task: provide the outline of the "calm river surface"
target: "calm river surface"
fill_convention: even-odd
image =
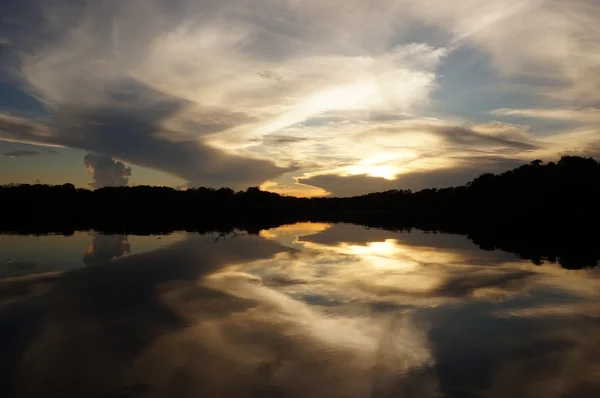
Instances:
[[[158,236],[105,235],[80,231],[71,236],[34,236],[0,235],[0,397],[506,397],[600,397],[600,267],[569,271],[549,262],[539,266],[508,253],[481,250],[462,235],[386,231],[345,224],[303,223],[263,231],[258,235],[176,233]]]

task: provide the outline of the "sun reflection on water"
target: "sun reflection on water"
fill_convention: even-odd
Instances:
[[[223,396],[254,397],[273,396],[362,398],[389,396],[440,397],[450,391],[454,397],[471,390],[475,396],[556,396],[557,384],[566,391],[600,390],[598,375],[600,300],[600,269],[567,270],[551,263],[538,266],[507,253],[481,250],[463,236],[377,230],[347,224],[303,223],[262,231],[259,236],[241,234],[217,240],[212,234],[174,233],[171,241],[157,237],[84,235],[73,237],[78,261],[92,236],[95,240],[87,255],[103,261],[85,269],[0,281],[0,306],[4,305],[4,324],[16,329],[15,320],[34,307],[42,318],[20,357],[14,350],[16,338],[0,341],[0,349],[14,351],[1,364],[14,369],[25,391],[32,386],[70,392],[64,396],[116,396],[123,386],[146,386],[152,396]],[[145,245],[149,251],[133,255]],[[125,242],[133,245],[128,254]],[[27,332],[13,334],[19,339]],[[60,238],[49,237],[48,243]]]

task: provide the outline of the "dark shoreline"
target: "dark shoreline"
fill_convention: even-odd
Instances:
[[[353,214],[305,217],[270,217],[257,214],[252,217],[240,217],[234,213],[231,219],[216,217],[206,217],[202,220],[191,219],[186,222],[175,222],[159,224],[153,219],[140,223],[135,220],[120,219],[121,223],[111,220],[99,221],[95,223],[64,223],[45,223],[38,219],[16,225],[2,223],[0,233],[12,233],[34,235],[56,234],[71,235],[76,231],[91,230],[105,234],[158,235],[181,231],[204,233],[216,232],[229,233],[238,230],[251,234],[257,234],[262,230],[302,222],[348,223],[360,225],[369,228],[376,228],[394,231],[408,231],[415,229],[433,233],[455,234],[465,236],[483,250],[499,250],[512,253],[521,258],[529,260],[538,265],[548,262],[559,262],[564,268],[575,269],[595,267],[600,261],[600,246],[598,242],[598,223],[586,224],[570,222],[543,224],[543,220],[530,220],[526,223],[518,223],[508,220],[504,222],[479,222],[448,218],[424,221],[424,218],[406,217],[406,214],[374,213],[365,212]]]
[[[543,261],[558,261],[566,268],[594,267],[600,260],[600,251],[598,227],[600,223],[600,163],[591,158],[564,156],[558,163],[536,161],[497,175],[484,174],[463,186],[418,191],[395,190],[345,198],[296,198],[263,191],[255,187],[236,192],[228,188],[197,188],[181,190],[165,187],[136,186],[132,187],[109,187],[93,190],[77,189],[71,184],[54,186],[42,185],[18,185],[0,186],[0,208],[4,209],[0,224],[0,231],[28,234],[62,233],[68,235],[77,230],[93,230],[104,233],[135,234],[164,234],[181,230],[199,232],[243,230],[256,235],[260,230],[300,222],[342,222],[392,230],[407,230],[413,228],[428,231],[465,235],[484,250],[505,250],[540,265]]]

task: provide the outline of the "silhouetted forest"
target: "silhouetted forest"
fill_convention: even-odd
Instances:
[[[176,230],[201,231],[228,231],[239,228],[254,233],[265,228],[302,221],[350,222],[367,226],[391,229],[421,228],[425,230],[465,234],[484,249],[500,249],[513,252],[536,263],[559,258],[562,265],[568,267],[594,266],[600,258],[600,249],[596,242],[599,217],[600,181],[600,163],[591,158],[564,156],[557,162],[544,163],[538,160],[500,174],[483,174],[463,186],[418,191],[394,190],[346,198],[296,198],[263,191],[255,187],[236,192],[228,188],[198,188],[183,190],[154,186],[109,187],[92,190],[76,188],[71,184],[53,186],[20,184],[0,187],[0,203],[4,210],[0,230],[30,233],[60,232],[71,233],[75,230],[92,229],[104,232],[135,233],[164,233]]]

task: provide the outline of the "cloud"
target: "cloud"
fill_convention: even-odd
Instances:
[[[265,157],[251,150],[253,140],[272,133],[275,137],[264,141],[275,147],[283,143],[277,136],[277,131],[328,111],[346,109],[364,112],[387,110],[410,112],[427,103],[429,95],[436,86],[435,69],[447,53],[444,48],[421,43],[380,44],[404,29],[388,11],[401,9],[386,1],[386,13],[364,4],[348,6],[282,3],[266,0],[258,2],[251,10],[242,2],[235,1],[224,7],[217,2],[183,1],[173,8],[165,0],[101,4],[89,2],[59,6],[43,3],[47,16],[38,24],[51,33],[26,49],[20,58],[19,74],[25,88],[48,107],[50,127],[55,130],[58,144],[99,153],[180,176],[193,184],[228,185],[255,185],[292,169],[299,159]],[[356,31],[355,23],[369,14],[385,28],[378,32]],[[143,141],[133,155],[128,142],[135,137]],[[334,23],[322,16],[333,9],[338,16]],[[263,9],[278,17],[265,19]],[[129,145],[128,151],[116,147]]]
[[[6,381],[18,395],[31,395],[40,388],[39,380],[52,379],[56,382],[52,390],[77,396],[93,390],[107,396],[121,393],[137,383],[131,378],[133,372],[154,388],[163,382],[150,373],[139,373],[140,365],[152,366],[162,364],[162,374],[173,376],[183,368],[170,360],[178,361],[178,353],[173,345],[166,360],[156,362],[147,356],[157,340],[175,343],[180,331],[192,326],[186,310],[197,316],[227,322],[231,314],[253,308],[254,304],[201,286],[197,282],[203,275],[226,264],[244,262],[261,258],[267,258],[282,250],[280,246],[257,237],[249,236],[215,244],[213,235],[189,235],[186,240],[151,252],[117,258],[101,267],[88,267],[72,273],[63,273],[55,278],[46,276],[43,280],[37,277],[0,282],[0,301],[5,302],[25,300],[44,294],[51,304],[46,313],[39,313],[39,329],[24,341],[23,350],[18,352],[9,349],[12,340],[0,342],[3,352],[15,352],[15,356],[2,356],[0,363],[15,369],[19,376]],[[200,335],[191,343],[194,348],[203,351],[220,364],[231,363],[226,351],[215,353],[209,346],[226,348],[232,346],[209,333]],[[196,396],[200,390],[216,384],[191,379],[184,383],[188,397]],[[184,367],[200,374],[214,375],[214,366],[198,367],[190,363]],[[107,376],[98,377],[97,367],[89,362],[89,357],[102,358]],[[87,381],[83,387],[77,386],[69,381],[69,375],[78,370]],[[58,355],[61,361],[51,366],[42,358]],[[106,342],[117,341],[124,343],[117,346],[111,343],[97,345],[85,343],[93,340]],[[219,307],[196,307],[219,299]],[[187,298],[180,295],[182,286],[189,288]],[[121,249],[111,245],[109,250],[117,254]],[[205,350],[201,350],[202,343],[210,341]],[[100,294],[105,288],[112,294]],[[243,364],[244,357],[236,360]],[[232,345],[237,339],[232,336]],[[165,267],[166,262],[173,266]],[[115,273],[121,276],[115,279]]]
[[[460,167],[460,161],[470,158],[479,160],[483,163],[501,158],[518,160],[528,158],[543,146],[527,127],[497,122],[478,124],[458,124],[438,119],[390,118],[366,121],[347,121],[341,115],[325,117],[326,122],[314,124],[310,123],[289,127],[282,132],[284,137],[302,137],[298,140],[286,140],[285,145],[272,146],[270,135],[255,143],[251,150],[266,157],[277,157],[291,160],[295,157],[311,161],[297,163],[304,172],[295,174],[296,180],[312,185],[305,179],[324,174],[349,176],[362,174],[392,180],[402,174]]]
[[[562,120],[583,123],[596,123],[600,122],[600,108],[590,107],[585,108],[541,108],[521,109],[503,108],[494,110],[489,113],[496,115],[528,118],[539,119]]]
[[[8,157],[11,158],[28,157],[33,156],[37,156],[41,154],[40,152],[31,150],[18,150],[16,151],[12,151],[1,153],[0,152],[0,156]]]
[[[466,297],[475,296],[486,290],[492,289],[497,291],[516,292],[520,292],[532,285],[532,279],[537,276],[536,272],[523,270],[516,270],[508,272],[505,270],[497,273],[493,272],[480,272],[471,270],[463,275],[454,275],[439,286],[435,290],[432,294],[444,297]]]
[[[30,144],[56,146],[51,144],[53,136],[52,130],[40,121],[25,118],[9,114],[0,113],[0,136],[2,140],[10,142],[16,142]]]
[[[481,115],[470,114],[477,122],[440,114],[434,93],[445,82],[439,67],[452,60],[447,56],[460,46],[484,58],[491,86],[527,88],[525,96],[540,95],[556,106],[551,112],[556,119],[568,100],[585,120],[596,120],[586,103],[596,101],[600,82],[594,50],[600,42],[595,24],[600,8],[593,1],[491,0],[487,2],[460,0],[449,6],[445,1],[380,0],[375,7],[370,1],[289,2],[257,0],[250,9],[244,0],[226,2],[181,0],[175,6],[168,0],[135,0],[124,2],[31,2],[38,7],[24,7],[28,13],[6,9],[7,18],[30,19],[19,25],[37,28],[7,30],[16,67],[10,72],[17,77],[22,89],[39,100],[46,108],[44,119],[8,120],[5,114],[0,124],[11,124],[12,132],[3,132],[1,139],[72,147],[117,158],[130,164],[153,168],[185,179],[191,185],[231,186],[238,188],[273,181],[282,189],[281,174],[296,170],[295,178],[307,173],[380,175],[390,179],[399,174],[454,167],[453,157],[486,156],[522,159],[543,149],[547,142],[538,141],[539,132],[529,127],[481,121]],[[479,91],[474,109],[493,102],[495,93]],[[534,103],[528,105],[528,113],[542,115]],[[505,117],[512,110],[500,109],[492,114]],[[559,145],[549,144],[554,154]]]
[[[297,182],[290,184],[279,184],[273,181],[267,181],[260,185],[260,189],[264,191],[268,191],[277,193],[281,195],[300,197],[313,197],[326,196],[330,194],[322,189]]]
[[[84,254],[82,259],[83,263],[89,266],[105,265],[114,259],[121,257],[130,252],[131,248],[127,235],[107,235],[94,232],[92,234],[92,242]]]
[[[487,396],[560,396],[565,391],[574,394],[596,388],[599,348],[596,317],[599,288],[597,269],[574,272],[550,266],[535,267],[513,256],[511,260],[486,262],[469,250],[466,237],[437,234],[401,234],[388,231],[362,231],[356,226],[304,224],[277,228],[259,236],[246,236],[214,243],[214,236],[189,234],[184,241],[150,252],[116,258],[104,267],[91,267],[67,273],[13,279],[0,281],[0,295],[10,319],[26,314],[37,324],[36,333],[24,333],[29,323],[15,323],[15,333],[0,342],[0,347],[13,354],[0,357],[1,365],[14,370],[5,381],[19,395],[35,395],[39,389],[49,390],[40,380],[52,380],[52,390],[71,396],[87,396],[89,391],[103,395],[148,391],[187,396],[265,396],[265,391],[287,396],[402,396],[437,397],[448,391],[478,391]],[[562,305],[576,312],[563,319],[553,320],[544,303],[564,315]],[[116,255],[125,251],[122,239],[107,243],[106,252]],[[33,314],[28,309],[42,296],[49,305]],[[15,335],[23,340],[19,350],[11,350]],[[297,246],[306,244],[305,250],[287,249],[276,242]],[[498,252],[478,252],[485,258],[497,258]],[[72,383],[74,371],[87,383]],[[338,231],[329,237],[316,235],[334,229]],[[344,377],[349,378],[349,383],[329,383]],[[506,329],[518,331],[507,338]],[[472,373],[472,366],[482,368]]]
[[[272,178],[290,169],[277,167],[270,162],[228,153],[204,143],[200,140],[177,136],[173,140],[168,129],[169,118],[190,104],[185,101],[177,100],[157,92],[138,82],[127,82],[127,90],[117,87],[104,89],[107,103],[92,106],[64,105],[56,107],[47,120],[30,120],[11,115],[0,115],[0,137],[10,141],[70,147],[118,158],[128,163],[160,170],[183,178],[191,185],[222,186],[226,185],[240,189]]]
[[[537,148],[534,137],[530,134],[521,126],[517,126],[494,122],[482,124],[471,127],[453,126],[445,126],[440,128],[437,132],[440,136],[450,144],[465,147],[471,146],[482,149],[486,147],[493,146],[516,151],[518,152],[532,150]]]
[[[331,193],[331,196],[345,197],[359,195],[371,192],[378,192],[396,189],[411,189],[415,191],[428,188],[441,188],[462,185],[485,172],[501,172],[522,165],[523,161],[507,158],[498,158],[481,156],[468,159],[460,159],[460,162],[449,167],[444,167],[430,170],[410,172],[398,175],[395,180],[381,178],[364,175],[351,175],[323,174],[299,178],[300,182],[313,186],[319,187]]]
[[[569,129],[545,136],[534,135],[527,126],[497,122],[477,124],[453,124],[445,120],[408,119],[376,123],[336,123],[310,129],[315,137],[329,129],[346,132],[343,137],[334,137],[326,143],[312,141],[289,145],[297,152],[306,151],[308,158],[321,150],[331,155],[318,159],[329,167],[314,171],[310,170],[297,177],[297,182],[329,191],[335,196],[348,196],[392,189],[410,189],[415,190],[462,185],[485,172],[499,173],[514,168],[538,158],[553,162],[566,153],[587,156],[598,156],[600,145],[597,129],[592,126],[581,128],[577,130]],[[345,146],[348,157],[335,156],[334,146]],[[382,146],[386,148],[385,152],[380,150]]]
[[[412,2],[411,11],[415,17],[451,33],[456,46],[472,46],[490,57],[491,65],[505,77],[514,78],[525,89],[546,97],[576,101],[597,100],[600,84],[598,64],[594,49],[600,45],[600,34],[595,26],[600,14],[600,4],[593,0],[575,0],[570,2],[535,0],[494,0],[483,2],[464,0],[450,4],[442,0],[424,3]]]
[[[89,153],[84,157],[84,161],[86,168],[92,177],[94,181],[88,185],[92,188],[98,188],[110,186],[125,186],[128,184],[131,173],[131,168],[125,166],[121,161],[116,161],[112,158],[108,156]]]

